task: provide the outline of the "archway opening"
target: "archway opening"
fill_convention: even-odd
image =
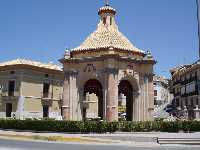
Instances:
[[[119,119],[124,119],[128,121],[132,121],[133,117],[133,88],[129,81],[125,80],[122,80],[120,83],[118,88],[119,88],[118,92],[119,96],[118,107],[119,105]]]
[[[103,119],[103,95],[102,86],[100,82],[98,80],[94,79],[91,79],[87,81],[84,86],[84,99],[83,103],[82,114],[83,120],[88,119]]]

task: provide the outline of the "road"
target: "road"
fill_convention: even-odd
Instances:
[[[198,150],[200,149],[200,145],[198,146],[163,146],[149,147],[146,145],[143,146],[145,147],[135,147],[134,145],[130,146],[124,145],[113,145],[93,144],[87,144],[69,143],[44,142],[38,141],[24,141],[12,140],[0,139],[0,150],[153,150],[151,149],[156,150]]]

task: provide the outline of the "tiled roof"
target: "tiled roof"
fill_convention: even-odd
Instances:
[[[18,57],[18,59],[5,62],[0,63],[0,67],[3,67],[17,65],[25,65],[37,67],[42,68],[54,70],[62,71],[62,67],[54,64],[48,63],[43,63],[35,61],[23,59],[19,59]]]
[[[135,47],[118,29],[118,27],[114,20],[113,21],[112,25],[103,23],[102,19],[101,18],[100,22],[97,27],[96,31],[95,31],[87,37],[85,41],[79,46],[71,50],[73,51],[92,50],[102,49],[109,48],[114,48],[122,50],[134,51],[143,53],[145,52]],[[116,10],[109,6],[105,6],[101,8],[100,9],[99,11],[101,11],[106,9],[114,11]]]
[[[174,74],[173,75],[173,76],[178,74],[179,73],[184,73],[190,71],[190,70],[196,68],[194,67],[199,67],[200,65],[200,60],[197,61],[192,64],[181,65],[174,68],[169,71]]]

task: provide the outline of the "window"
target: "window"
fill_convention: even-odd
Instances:
[[[193,80],[193,82],[186,84],[186,92],[187,94],[195,91],[195,82]]]
[[[49,106],[48,105],[44,105],[43,108],[43,117],[45,118],[49,117]]]
[[[112,17],[110,17],[110,25],[112,25]]]
[[[15,71],[10,71],[10,74],[15,74]]]
[[[44,98],[48,98],[49,96],[49,87],[50,87],[49,83],[44,83],[43,86],[43,96]]]
[[[186,76],[186,80],[189,80],[191,76],[191,74],[189,72]]]
[[[15,85],[15,81],[9,81],[8,90],[8,96],[14,96]]]
[[[195,72],[192,72],[191,74],[191,78],[195,77]]]
[[[184,95],[185,93],[185,86],[181,87],[181,95]]]
[[[11,117],[12,109],[12,104],[10,103],[6,103],[6,117]]]
[[[154,96],[157,96],[157,90],[154,90]]]
[[[182,76],[181,79],[181,81],[185,81],[185,76]]]
[[[49,74],[45,74],[45,78],[48,78],[49,76]]]
[[[190,100],[190,105],[193,109],[194,105],[194,102],[192,98]]]
[[[103,23],[105,26],[106,22],[106,17],[103,17]]]
[[[189,100],[185,99],[185,106],[188,106],[188,101]]]
[[[157,98],[154,97],[154,105],[157,105]]]
[[[176,107],[179,107],[180,106],[179,101],[179,99],[176,99]]]

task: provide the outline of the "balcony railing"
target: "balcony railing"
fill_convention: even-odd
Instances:
[[[50,98],[51,97],[49,93],[42,93],[42,97],[45,98]]]
[[[11,92],[5,91],[1,93],[2,97],[16,97],[20,96],[20,93],[17,91]]]
[[[186,80],[180,82],[182,86],[183,85],[184,85],[194,81],[197,82],[197,76],[193,76],[195,77],[191,77],[190,79],[186,79]]]
[[[181,97],[185,97],[189,96],[198,95],[199,93],[196,89],[195,91],[188,93],[184,93],[186,94],[181,95]]]
[[[174,81],[173,84],[173,86],[178,84],[181,83],[181,80],[177,80],[179,81]]]

